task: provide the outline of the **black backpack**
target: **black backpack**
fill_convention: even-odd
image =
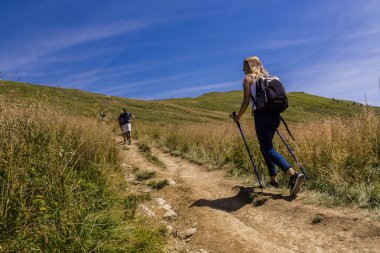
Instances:
[[[272,114],[277,114],[281,113],[287,109],[288,105],[288,101],[285,90],[281,82],[278,77],[272,76],[265,76],[257,78],[256,83],[256,100],[251,94],[251,97],[255,105],[257,110],[265,113]],[[295,140],[289,129],[287,124],[284,119],[280,116],[281,121],[283,122],[285,126],[287,131],[293,140]]]
[[[256,109],[259,111],[271,114],[277,114],[285,111],[288,106],[288,101],[284,87],[281,82],[277,77],[273,76],[265,76],[257,78],[256,83],[256,99],[251,96],[252,99],[256,106]]]
[[[124,113],[123,112],[120,116],[120,120],[121,124],[125,124],[130,123],[130,113],[128,112]]]

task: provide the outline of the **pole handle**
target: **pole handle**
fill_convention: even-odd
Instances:
[[[232,118],[233,118],[237,116],[236,112],[234,112],[236,111],[232,112],[229,116]],[[236,123],[240,129],[240,123],[238,120]]]

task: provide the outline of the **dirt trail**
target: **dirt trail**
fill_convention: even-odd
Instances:
[[[197,252],[200,248],[210,252],[311,252],[380,252],[380,224],[365,218],[355,211],[335,209],[306,205],[295,199],[288,196],[266,190],[262,191],[249,186],[243,186],[241,181],[233,178],[226,178],[223,171],[209,171],[204,167],[192,163],[180,158],[164,153],[157,149],[153,149],[153,153],[166,165],[165,169],[156,166],[147,161],[139,152],[137,144],[130,145],[128,150],[121,150],[123,160],[127,164],[138,167],[143,170],[156,170],[158,179],[171,178],[177,183],[166,187],[161,190],[152,192],[152,197],[163,197],[178,215],[178,219],[170,223],[176,230],[181,231],[196,225],[197,231],[187,243],[170,236],[171,252]],[[164,211],[156,207],[155,201],[145,204],[156,213],[157,222],[163,222],[162,216]],[[319,223],[312,224],[317,216],[323,217]],[[257,197],[249,198],[254,190]]]

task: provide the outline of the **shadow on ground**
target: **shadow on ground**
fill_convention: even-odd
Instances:
[[[206,206],[211,208],[228,212],[233,212],[238,210],[248,204],[251,204],[255,206],[259,206],[264,204],[270,198],[274,200],[280,199],[285,200],[289,202],[293,201],[296,197],[294,196],[285,196],[281,194],[261,191],[259,187],[252,187],[236,186],[232,189],[238,189],[238,193],[235,196],[217,199],[214,200],[200,199],[194,202],[190,207],[204,207]]]

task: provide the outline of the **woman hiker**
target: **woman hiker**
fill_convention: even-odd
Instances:
[[[124,141],[124,143],[125,145],[128,139],[128,144],[131,145],[131,126],[132,118],[135,118],[134,115],[129,112],[128,112],[127,108],[124,108],[122,112],[119,116],[117,120],[118,120],[122,133]]]
[[[304,174],[296,172],[293,169],[281,155],[274,149],[272,140],[277,129],[280,123],[280,114],[270,114],[258,111],[253,101],[252,101],[254,120],[256,133],[265,162],[269,172],[270,178],[269,184],[279,189],[279,184],[277,181],[277,172],[275,166],[276,165],[283,170],[290,179],[289,185],[290,187],[290,195],[296,195],[300,190],[301,185],[304,178]],[[245,74],[243,81],[244,98],[239,113],[235,116],[231,116],[236,123],[242,117],[250,103],[251,97],[256,98],[256,80],[260,77],[269,75],[267,71],[264,68],[258,57],[253,56],[245,59],[243,65],[243,70]]]

